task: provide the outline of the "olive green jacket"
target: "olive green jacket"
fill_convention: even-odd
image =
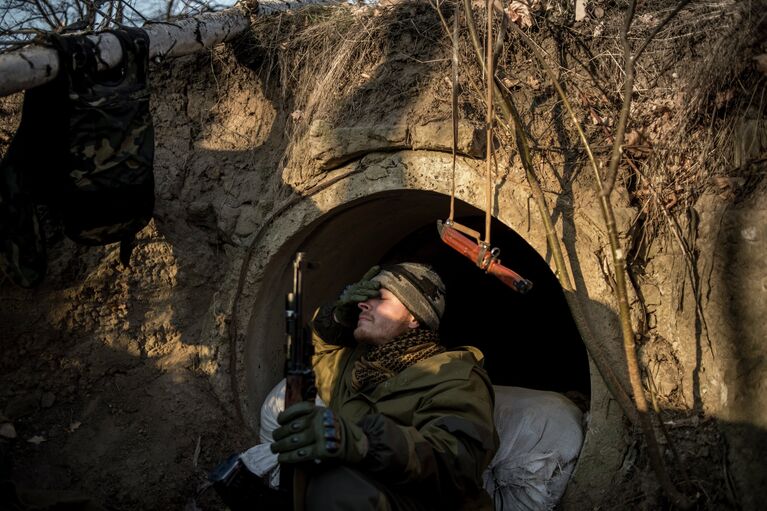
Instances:
[[[369,451],[359,468],[385,484],[390,490],[413,495],[436,509],[492,510],[492,504],[482,485],[482,474],[499,446],[493,420],[494,394],[488,376],[482,368],[483,355],[478,349],[471,347],[456,348],[420,361],[379,385],[356,392],[352,389],[351,376],[354,363],[368,348],[351,340],[349,332],[330,320],[330,313],[322,308],[315,317],[313,335],[315,353],[313,361],[319,395],[335,411],[361,426],[369,440]]]

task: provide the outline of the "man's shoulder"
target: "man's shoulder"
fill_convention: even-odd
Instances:
[[[428,389],[428,393],[440,393],[450,389],[450,391],[473,389],[485,387],[492,393],[490,380],[478,361],[482,359],[482,354],[478,349],[469,347],[459,347],[450,349],[426,359],[421,360],[379,385],[371,396],[374,401],[393,394],[402,392],[413,393]]]
[[[481,350],[473,346],[466,345],[464,346],[460,346],[449,348],[445,353],[454,358],[483,367],[484,364],[484,355]]]
[[[438,367],[437,372],[440,377],[446,380],[451,379],[457,379],[482,381],[485,386],[491,387],[491,382],[489,377],[483,366],[484,364],[484,356],[481,350],[473,346],[462,346],[452,347],[441,354],[436,356],[436,360]],[[441,356],[443,360],[438,359]]]
[[[472,346],[461,346],[457,347],[452,347],[441,353],[420,361],[411,367],[416,371],[420,372],[425,378],[449,379],[468,379],[478,370],[484,372],[482,368],[484,356],[480,350]]]

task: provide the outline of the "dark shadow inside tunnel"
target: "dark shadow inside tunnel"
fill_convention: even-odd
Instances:
[[[501,262],[534,283],[533,289],[524,295],[517,293],[496,278],[482,271],[472,262],[440,240],[434,221],[413,231],[396,244],[381,260],[385,263],[409,261],[431,264],[444,279],[447,291],[446,311],[439,333],[447,346],[473,345],[481,349],[486,356],[485,366],[494,384],[517,386],[568,393],[578,402],[589,395],[590,384],[587,354],[556,278],[542,259],[525,240],[498,220],[493,219],[491,226],[491,245],[501,249]],[[457,222],[482,232],[484,228],[484,216],[479,214],[456,218]]]

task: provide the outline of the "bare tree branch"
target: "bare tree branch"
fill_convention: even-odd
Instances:
[[[681,0],[663,21],[657,25],[653,31],[648,35],[636,53],[632,56],[628,35],[633,19],[636,1],[632,0],[627,11],[623,29],[621,33],[621,39],[624,55],[625,80],[624,85],[624,102],[620,114],[614,137],[616,141],[613,147],[608,168],[604,178],[603,194],[610,195],[614,187],[617,176],[618,167],[622,156],[622,146],[628,120],[633,93],[635,64],[648,45],[664,26],[684,8],[692,0]]]
[[[249,18],[240,8],[232,8],[218,13],[205,13],[195,17],[179,20],[172,23],[152,23],[144,27],[150,38],[150,57],[173,57],[190,54],[230,39],[249,27]],[[34,45],[30,45],[20,50],[0,54],[0,96],[42,84],[53,79],[59,71],[58,54],[50,48]],[[122,59],[122,50],[118,40],[114,35],[108,33],[89,35],[98,46],[103,61],[99,64],[108,68],[116,65]],[[310,4],[325,5],[337,3],[333,0],[305,0],[301,2],[270,2],[265,10],[267,13],[283,11],[292,8],[299,8]],[[133,7],[126,1],[123,5]],[[259,13],[264,5],[259,5]]]

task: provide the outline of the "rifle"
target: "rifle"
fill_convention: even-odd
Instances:
[[[303,252],[297,252],[293,262],[293,289],[286,296],[286,357],[285,374],[286,380],[285,409],[294,404],[301,401],[314,401],[316,394],[315,379],[311,360],[313,352],[310,331],[304,323],[303,304],[303,270],[312,266],[305,261],[307,255]]]
[[[297,252],[293,262],[293,289],[286,296],[286,353],[285,376],[286,380],[285,403],[285,409],[301,401],[314,401],[316,394],[315,377],[312,367],[312,359],[313,349],[310,329],[304,324],[303,303],[303,271],[311,265],[305,261],[307,255],[303,252]],[[300,511],[304,509],[304,501],[307,481],[305,472],[298,468],[281,465],[280,470],[280,489],[288,494],[292,492],[294,511]]]
[[[461,225],[448,220],[444,223],[438,220],[437,227],[441,239],[448,245],[475,263],[479,268],[496,277],[508,286],[522,294],[526,293],[533,287],[533,283],[519,275],[510,269],[500,264],[500,251],[497,247],[489,250],[486,243],[479,241],[479,233]],[[474,236],[478,241],[474,243],[458,231],[460,230]]]
[[[271,490],[260,477],[251,472],[243,462],[241,452],[232,455],[209,474],[209,485],[213,487],[232,511],[244,511],[256,508],[269,509],[284,509],[293,495],[294,510],[303,510],[306,485],[306,478],[304,472],[284,465],[280,467],[280,491]],[[304,324],[303,305],[303,271],[311,267],[304,252],[297,252],[293,262],[293,286],[286,298],[286,352],[285,375],[286,379],[285,408],[304,400],[314,401],[316,394],[315,380],[311,360],[313,352],[311,340],[311,330]]]

